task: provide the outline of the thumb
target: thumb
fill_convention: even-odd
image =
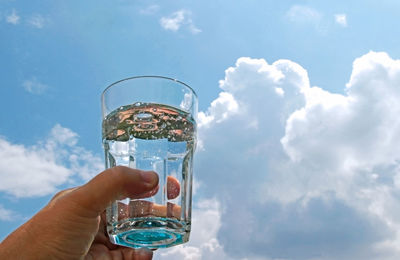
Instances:
[[[151,195],[151,191],[158,188],[158,176],[155,172],[138,170],[122,166],[117,166],[106,170],[101,173],[84,185],[74,190],[68,194],[70,200],[75,202],[80,208],[84,209],[83,214],[88,217],[94,217],[98,216],[114,201],[119,199],[128,198],[143,197],[143,194],[147,194]]]

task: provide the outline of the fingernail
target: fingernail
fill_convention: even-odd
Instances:
[[[158,180],[158,176],[155,172],[151,171],[141,171],[140,174],[143,181],[149,184],[155,184]]]

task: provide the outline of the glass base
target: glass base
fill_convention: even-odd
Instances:
[[[144,247],[152,249],[164,248],[188,242],[190,226],[182,224],[180,221],[164,218],[144,217],[146,218],[136,218],[126,219],[115,224],[113,226],[109,231],[109,236],[112,243],[119,245],[135,248],[140,248]]]

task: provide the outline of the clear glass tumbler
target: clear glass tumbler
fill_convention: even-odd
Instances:
[[[143,170],[151,170],[157,172],[159,176],[159,188],[156,194],[148,198],[117,200],[106,210],[107,224],[107,231],[111,241],[116,244],[136,248],[145,247],[154,249],[180,244],[188,241],[191,227],[191,207],[193,156],[196,144],[196,130],[197,96],[193,89],[182,82],[169,78],[157,76],[139,76],[125,79],[114,83],[105,89],[102,95],[102,135],[105,154],[106,168],[122,165]]]

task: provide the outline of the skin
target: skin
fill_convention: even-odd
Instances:
[[[153,203],[149,201],[139,199],[139,200],[130,201],[128,205],[124,203],[120,202],[118,203],[119,215],[119,219],[120,221],[126,218],[133,217],[144,217],[149,216],[166,217],[170,217],[178,219],[181,217],[181,208],[180,206],[168,201],[166,205],[162,205]],[[178,197],[180,193],[180,183],[176,178],[172,176],[167,177],[166,187],[167,199],[170,200],[174,199]],[[146,194],[146,197],[150,197],[159,191],[156,189],[150,194]]]
[[[158,175],[154,172],[142,171],[121,166],[117,166],[101,173],[83,186],[59,192],[41,211],[7,237],[0,245],[0,259],[56,259],[65,260],[69,259],[102,260],[125,260],[129,259],[140,260],[152,259],[152,251],[145,249],[135,250],[111,244],[105,234],[105,221],[104,211],[112,201],[125,198],[142,198],[154,195],[158,190]],[[180,189],[174,187],[170,189]]]
[[[179,182],[175,177],[171,176],[167,176],[167,196],[168,200],[173,199],[174,199],[179,196],[180,190],[180,186]]]

